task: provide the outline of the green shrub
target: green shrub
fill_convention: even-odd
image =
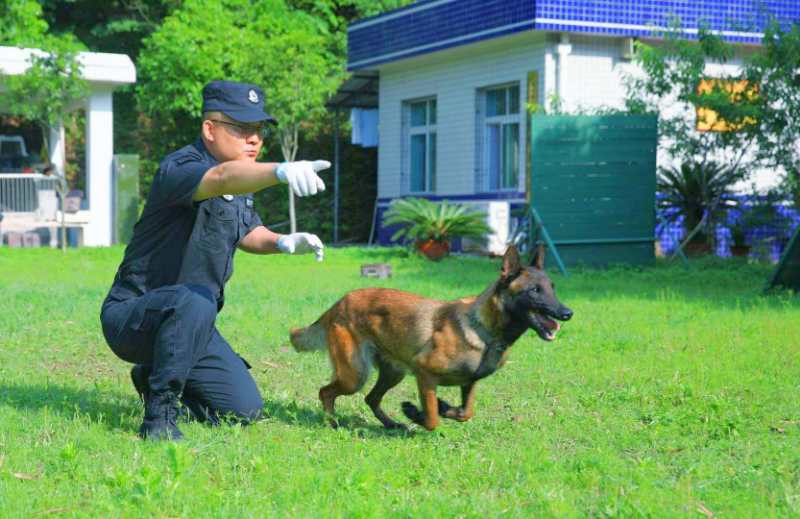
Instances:
[[[402,226],[399,230],[395,232],[391,239],[408,241],[423,240],[448,241],[457,237],[481,238],[492,231],[486,223],[486,213],[479,211],[473,210],[462,204],[453,204],[446,201],[435,203],[426,199],[416,198],[406,198],[395,200],[385,214],[385,226],[398,224]]]

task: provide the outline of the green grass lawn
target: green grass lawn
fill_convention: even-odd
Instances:
[[[0,515],[4,517],[55,515],[140,517],[293,516],[367,517],[372,516],[710,516],[800,516],[800,298],[786,293],[763,297],[761,291],[773,267],[718,260],[699,261],[688,272],[679,266],[575,272],[568,278],[553,274],[560,299],[576,312],[553,343],[545,343],[529,331],[512,349],[508,365],[478,385],[476,416],[469,423],[444,422],[433,434],[415,427],[410,434],[384,432],[358,394],[336,402],[344,426],[334,431],[325,425],[317,397],[318,388],[329,380],[330,368],[325,353],[297,354],[288,346],[288,328],[309,323],[347,290],[368,286],[389,286],[443,299],[478,293],[498,274],[499,260],[452,257],[436,265],[396,250],[330,249],[321,265],[309,257],[257,257],[239,253],[217,326],[249,362],[265,399],[267,419],[247,428],[181,425],[187,440],[181,444],[147,443],[136,438],[143,411],[128,379],[129,366],[115,357],[105,344],[99,326],[99,307],[123,252],[121,248],[60,251],[44,249],[0,250]],[[385,398],[384,408],[401,420],[400,401],[417,399],[413,377],[409,377]],[[386,282],[359,278],[359,264],[377,261],[391,262],[395,276]],[[442,389],[445,399],[456,400],[456,388]]]

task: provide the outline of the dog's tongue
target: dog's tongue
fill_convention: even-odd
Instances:
[[[551,331],[556,331],[560,330],[560,325],[557,321],[544,317],[542,321],[546,328]]]

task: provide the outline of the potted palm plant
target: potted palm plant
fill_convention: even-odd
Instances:
[[[732,211],[735,218],[729,227],[732,241],[730,249],[732,256],[739,257],[744,257],[748,256],[752,246],[747,240],[747,236],[751,230],[766,226],[772,226],[782,230],[783,222],[775,208],[779,198],[778,194],[770,192],[761,197],[755,190],[751,196],[749,205],[741,204],[737,207],[737,211]]]
[[[480,211],[473,210],[464,205],[449,203],[445,201],[438,203],[419,198],[405,198],[395,200],[385,214],[384,224],[401,226],[390,239],[413,243],[415,248],[431,260],[439,260],[449,253],[451,239],[458,237],[481,238],[492,231],[486,223],[486,214]]]
[[[699,161],[687,161],[678,166],[660,168],[657,177],[657,188],[660,195],[659,206],[664,209],[674,209],[666,212],[668,220],[683,217],[684,236],[689,239],[684,248],[687,255],[694,256],[711,253],[712,247],[710,241],[708,220],[728,208],[728,198],[732,193],[732,186],[744,176],[738,168],[712,162]]]

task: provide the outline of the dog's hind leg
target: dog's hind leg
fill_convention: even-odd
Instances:
[[[384,360],[378,359],[376,361],[379,371],[378,379],[374,387],[365,398],[365,401],[371,409],[378,420],[388,429],[406,429],[404,425],[393,420],[384,412],[380,406],[382,399],[386,392],[398,384],[404,378],[405,373]]]
[[[462,403],[460,407],[454,407],[442,399],[438,399],[438,408],[440,416],[459,421],[468,421],[474,414],[475,391],[476,383],[474,381],[461,387],[461,391]]]
[[[339,325],[333,325],[329,330],[327,336],[331,361],[334,369],[334,380],[329,384],[321,388],[319,392],[319,397],[326,413],[330,414],[330,424],[334,427],[338,426],[333,417],[335,406],[335,401],[338,396],[353,394],[359,390],[367,380],[369,373],[369,359],[364,357],[370,352],[365,351],[356,341],[352,334],[346,327]]]

